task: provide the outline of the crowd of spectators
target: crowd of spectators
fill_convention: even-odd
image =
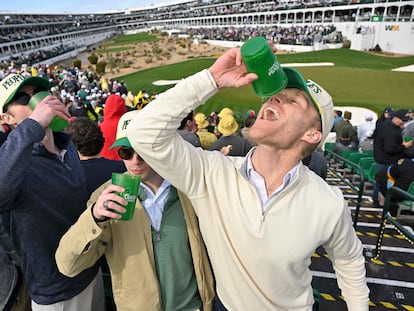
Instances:
[[[186,31],[202,39],[217,40],[240,41],[245,41],[254,36],[263,36],[267,38],[267,40],[280,44],[301,45],[312,46],[314,42],[335,43],[343,42],[341,33],[337,31],[334,25],[306,25],[304,26],[298,26],[284,27],[280,26],[264,27],[252,27],[248,26],[244,27],[227,27],[205,28],[191,28]]]
[[[242,2],[220,1],[209,0],[207,1],[196,1],[174,5],[166,6],[151,10],[152,16],[159,19],[165,18],[174,14],[173,18],[196,17],[202,17],[209,16],[239,14],[261,12],[269,12],[279,10],[296,9],[318,7],[328,7],[340,5],[356,4],[360,1],[342,0],[326,0],[320,1],[304,0],[286,1],[288,0],[274,1],[246,1]]]
[[[315,22],[333,22],[333,13],[329,11],[309,12],[303,13],[303,21],[309,25],[285,27],[290,25],[285,23],[284,18],[291,19],[292,17],[286,16],[273,22],[274,26],[264,27],[253,27],[249,25],[269,23],[269,21],[262,20],[263,16],[259,17],[247,14],[261,12],[272,12],[289,9],[295,9],[357,4],[361,1],[347,0],[330,0],[316,1],[312,0],[276,1],[217,1],[213,0],[201,1],[197,0],[178,4],[155,6],[151,8],[131,9],[127,13],[73,14],[45,14],[39,15],[17,14],[0,14],[0,43],[12,43],[24,40],[34,40],[39,38],[67,33],[80,32],[88,30],[104,29],[108,27],[116,27],[120,30],[126,28],[130,29],[147,25],[148,21],[176,19],[225,15],[246,14],[241,20],[245,27],[219,27],[208,29],[194,29],[204,39],[244,41],[254,32],[263,33],[272,38],[275,43],[283,44],[312,46],[315,42],[324,42],[335,43],[342,42],[342,33],[335,31],[334,25],[315,25]],[[349,8],[335,12],[335,19],[341,21],[369,20],[372,14],[380,16],[397,17],[396,7],[389,7],[385,13],[384,8],[377,8],[375,14],[370,7],[359,10]],[[68,48],[62,46],[54,49],[48,49],[46,44],[28,55],[17,55],[11,50],[3,50],[2,55],[15,54],[10,61],[32,64],[67,52]],[[403,7],[399,13],[401,17],[411,17],[413,8]],[[275,26],[282,22],[285,26]],[[363,1],[366,3],[375,1]],[[364,33],[360,28],[359,32]]]

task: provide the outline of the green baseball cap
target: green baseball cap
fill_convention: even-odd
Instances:
[[[333,102],[332,98],[327,91],[315,82],[311,80],[305,80],[299,71],[293,68],[289,67],[283,67],[283,69],[287,75],[288,81],[286,88],[297,88],[303,90],[309,97],[313,105],[319,114],[322,126],[322,132],[323,136],[320,142],[320,146],[324,142],[326,138],[332,129],[334,116]]]

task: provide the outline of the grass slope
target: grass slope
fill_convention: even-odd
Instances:
[[[144,32],[142,33],[133,34],[127,35],[123,35],[115,38],[107,44],[109,45],[107,46],[111,46],[128,45],[133,44],[141,42],[147,42],[158,41],[158,37],[156,35],[152,35],[148,33]]]
[[[281,63],[298,63],[333,62],[336,66],[328,67],[297,67],[305,78],[312,79],[324,87],[332,96],[336,106],[344,106],[351,105],[369,108],[379,113],[386,107],[390,106],[396,108],[414,108],[414,72],[395,72],[390,69],[414,64],[414,56],[406,57],[388,57],[373,55],[368,53],[346,49],[337,49],[335,50],[326,50],[313,52],[277,55]],[[194,59],[188,61],[140,71],[123,77],[129,89],[135,93],[141,89],[146,89],[149,93],[165,91],[170,86],[156,87],[152,85],[152,81],[168,79],[174,80],[183,78],[210,66],[215,59]],[[238,89],[229,89],[223,90],[213,97],[204,105],[198,109],[206,113],[220,110],[224,107],[230,107],[236,111],[244,112],[250,109],[258,110],[262,100],[255,95],[251,86]]]

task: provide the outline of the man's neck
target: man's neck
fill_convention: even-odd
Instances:
[[[42,143],[47,150],[52,153],[56,154],[60,154],[61,150],[57,147],[54,141],[54,138],[52,130],[50,128],[46,128],[45,131],[45,137],[43,138]]]
[[[154,172],[152,173],[154,174],[149,174],[146,178],[141,180],[141,182],[145,184],[146,186],[150,188],[153,193],[156,194],[159,189],[161,185],[164,180],[160,175]]]
[[[288,150],[278,151],[265,146],[258,146],[252,155],[252,164],[256,172],[264,178],[268,195],[272,194],[283,182],[284,176],[298,163],[300,159],[298,158],[297,153]]]

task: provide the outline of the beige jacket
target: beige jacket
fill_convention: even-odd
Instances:
[[[105,185],[103,185],[92,194],[88,207],[78,220],[62,238],[56,253],[56,260],[59,270],[67,276],[72,277],[91,266],[104,254],[110,267],[114,299],[118,309],[122,311],[131,310],[161,311],[162,307],[160,291],[155,269],[151,232],[151,225],[145,210],[138,200],[134,217],[131,221],[123,221],[111,220],[97,224],[93,218],[91,208]],[[188,199],[182,193],[178,192],[188,229],[189,242],[192,254],[197,282],[201,298],[203,302],[203,310],[212,310],[215,293],[213,276],[206,251],[198,226],[198,220]]]

